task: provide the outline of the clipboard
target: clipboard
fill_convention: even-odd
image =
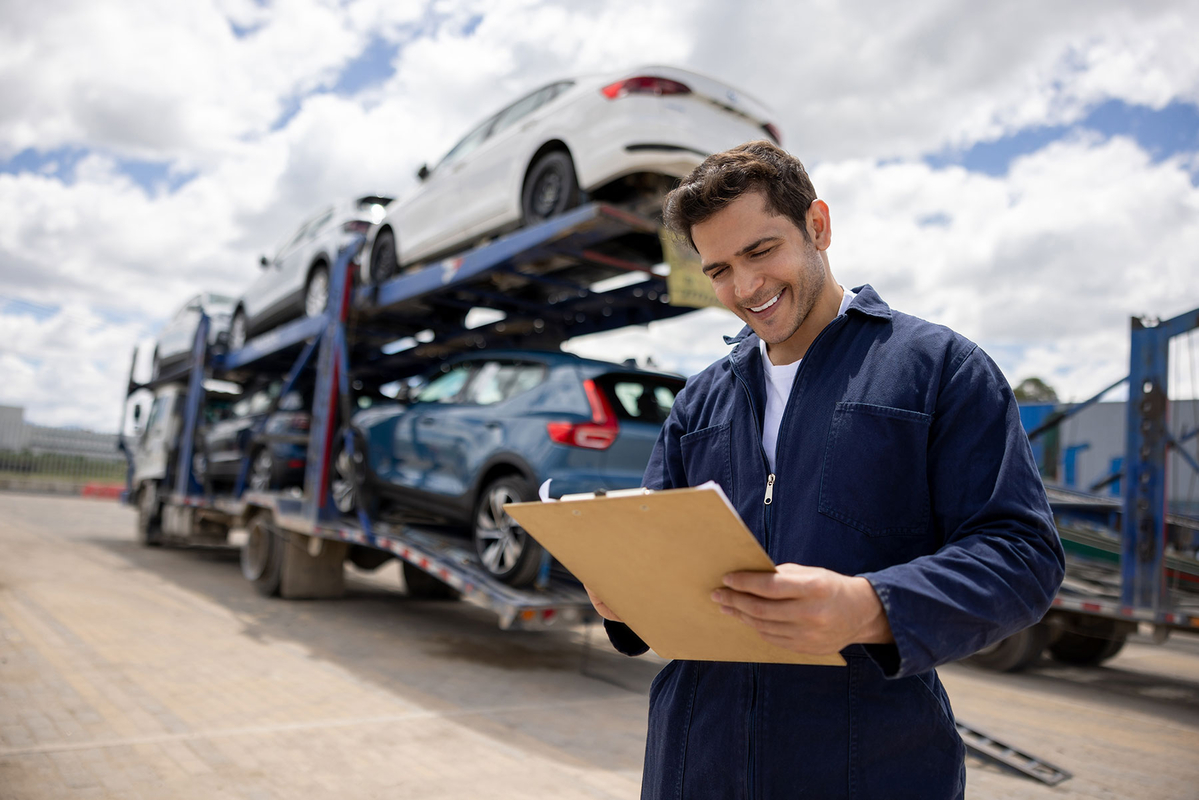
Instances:
[[[605,495],[567,495],[556,501],[505,504],[505,511],[629,625],[660,656],[670,659],[845,666],[841,655],[808,655],[795,653],[762,640],[754,629],[723,613],[710,592],[722,586],[722,576],[733,571],[774,571],[775,565],[739,517],[719,486],[711,482],[698,487],[654,491],[639,489],[610,492]]]

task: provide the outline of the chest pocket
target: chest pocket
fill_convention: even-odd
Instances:
[[[686,434],[680,438],[680,448],[688,485],[695,486],[710,480],[717,482],[729,498],[733,498],[731,455],[730,447],[731,423],[727,422]]]
[[[914,536],[926,533],[929,520],[929,492],[927,482],[927,447],[931,416],[920,412],[862,403],[839,402],[835,409],[828,436],[820,486],[819,513],[863,531],[868,536]]]

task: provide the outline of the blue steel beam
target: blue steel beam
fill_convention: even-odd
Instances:
[[[1169,610],[1165,568],[1166,506],[1166,454],[1170,436],[1166,423],[1168,400],[1168,364],[1170,339],[1199,327],[1199,308],[1162,322],[1132,318],[1129,384],[1126,424],[1125,482],[1121,552],[1122,602],[1125,606],[1162,613]]]
[[[339,371],[345,368],[340,355],[338,343],[343,341],[345,323],[349,313],[353,276],[349,264],[357,248],[352,245],[342,251],[333,267],[330,277],[330,292],[326,313],[320,320],[325,324],[319,347],[316,384],[314,390],[304,486],[304,497],[301,509],[302,516],[313,522],[321,520],[327,506],[329,458],[337,412],[340,385]]]
[[[209,327],[210,323],[208,316],[201,311],[193,344],[184,419],[176,465],[174,494],[181,496],[186,496],[202,493],[203,488],[194,477],[193,464],[194,439],[200,409],[203,404],[205,394],[204,383],[206,366],[205,362]]]
[[[414,272],[394,278],[377,287],[362,287],[356,293],[355,306],[367,310],[392,306],[452,286],[463,284],[495,268],[518,258],[525,262],[532,261],[530,250],[570,235],[576,227],[590,223],[598,223],[601,230],[594,232],[594,238],[578,233],[578,245],[585,245],[611,238],[618,229],[655,234],[657,229],[641,218],[601,204],[587,204],[531,228],[521,229],[494,242],[461,255],[429,264]]]
[[[215,369],[227,371],[251,365],[262,359],[303,343],[322,332],[328,325],[326,315],[315,317],[303,317],[271,330],[253,339],[240,349],[215,358],[213,364]]]

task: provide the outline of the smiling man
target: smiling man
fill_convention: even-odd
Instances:
[[[847,667],[673,661],[665,667],[652,685],[642,798],[956,798],[964,795],[964,750],[935,666],[966,656],[1040,620],[1063,577],[1063,554],[1012,392],[998,368],[977,346],[948,329],[892,310],[868,284],[849,291],[835,282],[827,253],[832,241],[831,216],[798,159],[761,140],[709,157],[666,199],[666,222],[695,247],[719,300],[746,322],[729,355],[690,379],[677,399],[648,465],[644,484],[654,490],[718,482],[779,568],[775,573],[730,573],[712,600],[772,643],[806,654],[842,653]],[[613,645],[632,656],[647,646],[595,596]]]

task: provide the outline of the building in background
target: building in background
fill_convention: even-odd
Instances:
[[[115,480],[124,478],[124,456],[118,451],[116,434],[102,433],[76,428],[61,428],[29,424],[24,419],[24,408],[0,405],[0,474],[40,477],[51,477],[70,481]]]
[[[1123,484],[1120,478],[1104,482],[1122,471],[1126,445],[1125,439],[1127,406],[1125,402],[1099,402],[1066,419],[1056,430],[1056,436],[1044,435],[1034,442],[1034,450],[1045,482],[1116,497],[1123,495]],[[1171,450],[1167,460],[1167,499],[1172,513],[1199,516],[1199,476],[1179,454]],[[1177,439],[1195,429],[1199,418],[1199,400],[1180,400],[1168,403],[1167,419],[1170,430]],[[1032,430],[1055,409],[1069,407],[1046,403],[1029,403],[1021,406],[1021,418],[1026,430]],[[1182,445],[1199,460],[1199,437],[1193,437]]]

